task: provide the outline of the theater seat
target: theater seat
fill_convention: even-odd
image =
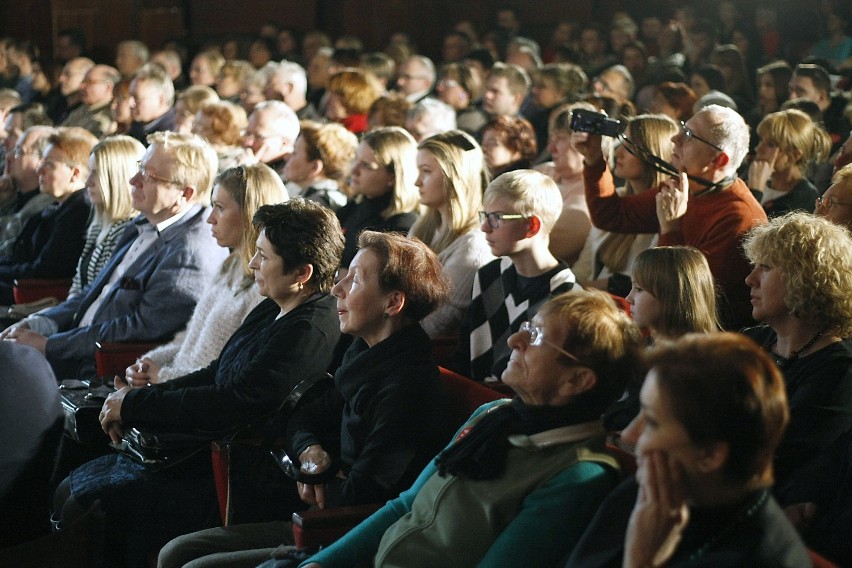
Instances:
[[[71,278],[53,279],[40,279],[33,278],[29,279],[15,279],[13,291],[15,303],[20,304],[28,303],[47,298],[52,297],[56,298],[60,302],[66,299],[72,283]]]
[[[124,377],[126,368],[133,363],[143,354],[159,346],[159,343],[143,342],[125,342],[113,343],[106,342],[97,344],[97,350],[95,356],[96,366],[98,377],[106,381],[116,375]]]

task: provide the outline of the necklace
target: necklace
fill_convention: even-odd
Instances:
[[[714,546],[720,542],[725,537],[731,533],[752,516],[765,504],[768,499],[770,494],[769,490],[763,489],[756,497],[751,504],[747,503],[741,508],[734,520],[730,523],[721,531],[710,538],[692,554],[688,557],[690,562],[703,556]]]
[[[769,336],[763,346],[773,358],[776,364],[780,369],[784,369],[799,359],[800,354],[811,348],[822,336],[825,330],[821,329],[799,349],[792,352],[789,357],[784,357],[776,353],[772,347],[777,345],[777,334],[774,332]]]

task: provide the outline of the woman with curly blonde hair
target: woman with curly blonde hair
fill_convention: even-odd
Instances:
[[[763,325],[744,331],[766,349],[783,372],[790,402],[791,419],[790,426],[776,455],[776,493],[782,505],[790,505],[817,480],[801,473],[809,463],[852,427],[852,353],[842,340],[852,334],[852,236],[848,230],[825,219],[801,212],[794,212],[776,218],[752,230],[744,240],[744,252],[755,267],[745,280],[751,289],[752,316]]]

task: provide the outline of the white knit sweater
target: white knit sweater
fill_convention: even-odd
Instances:
[[[238,257],[233,254],[225,261],[222,269],[199,300],[186,328],[177,334],[171,342],[155,349],[143,356],[149,358],[160,366],[159,381],[163,382],[179,377],[206,366],[218,357],[226,342],[241,324],[247,315],[262,299],[254,282],[244,274]]]

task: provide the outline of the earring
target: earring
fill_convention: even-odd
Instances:
[[[299,281],[298,284],[298,289],[300,292],[302,291],[304,287],[304,283],[301,281]]]

